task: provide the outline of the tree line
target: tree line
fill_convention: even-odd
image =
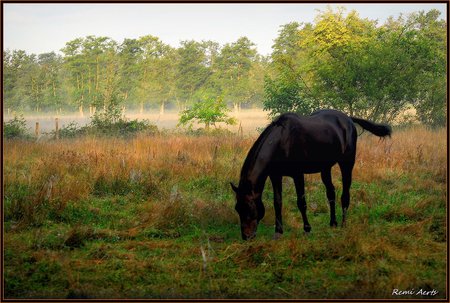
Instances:
[[[354,11],[348,13],[342,8],[330,9],[318,13],[313,23],[294,22],[281,26],[270,55],[266,57],[258,54],[254,43],[244,36],[234,42],[221,45],[214,41],[181,41],[180,46],[175,48],[166,44],[157,37],[149,35],[135,39],[125,39],[120,43],[108,37],[89,36],[75,39],[66,43],[60,54],[53,52],[36,55],[20,50],[6,50],[3,57],[4,89],[3,100],[5,108],[13,110],[57,111],[78,109],[80,114],[124,106],[142,111],[151,107],[163,112],[168,106],[183,110],[197,103],[217,99],[238,110],[244,105],[262,106],[272,116],[289,110],[307,115],[318,108],[336,108],[356,116],[389,122],[395,120],[407,107],[414,107],[421,122],[433,125],[444,125],[446,121],[446,109],[447,25],[445,20],[441,20],[439,11],[419,12],[396,18],[389,17],[382,25],[376,21],[362,18]]]
[[[68,41],[62,50],[63,56],[58,55],[54,52],[37,55],[18,50],[4,51],[4,107],[19,110],[59,110],[77,107],[81,114],[87,110],[91,113],[99,109],[105,109],[123,104],[143,111],[146,107],[159,107],[162,114],[167,105],[177,106],[181,111],[194,102],[206,100],[214,96],[221,96],[239,109],[243,103],[250,104],[261,100],[263,92],[263,73],[266,63],[265,59],[257,53],[255,46],[248,38],[243,37],[234,42],[221,46],[215,41],[182,41],[180,48],[174,48],[164,43],[157,37],[149,35],[135,39],[126,39],[120,44],[108,37],[89,36]]]

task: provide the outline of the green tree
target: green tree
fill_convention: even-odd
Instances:
[[[106,109],[111,104],[115,104],[119,101],[117,88],[118,74],[118,62],[116,59],[117,49],[118,47],[116,42],[108,37],[102,37],[88,36],[83,39],[82,47],[82,54],[84,58],[85,77],[86,81],[88,102],[91,107]]]
[[[30,103],[26,101],[30,95],[28,89],[26,89],[27,84],[24,80],[28,73],[28,68],[32,62],[32,58],[26,54],[26,52],[22,50],[15,50],[11,51],[7,50],[4,52],[3,63],[3,100],[5,108],[16,110],[23,109]]]
[[[117,104],[120,100],[119,96],[120,92],[118,84],[119,78],[119,64],[117,58],[118,46],[115,41],[107,37],[102,37],[88,36],[85,38],[78,38],[68,42],[62,51],[65,55],[65,66],[69,72],[71,79],[70,95],[79,108],[80,114],[83,115],[83,106],[89,106],[91,115],[96,108],[103,108],[104,111],[112,104]]]
[[[234,105],[235,110],[239,111],[242,103],[248,102],[252,97],[254,93],[251,80],[251,72],[253,65],[257,58],[257,52],[254,44],[246,37],[241,37],[235,42],[230,44],[226,44],[222,49],[217,59],[217,64],[218,80],[220,83],[223,96],[224,94],[225,101],[230,102]]]
[[[235,119],[227,115],[228,110],[226,103],[223,98],[209,98],[200,102],[195,103],[189,108],[185,110],[181,113],[179,121],[179,125],[187,125],[191,128],[193,123],[195,122],[204,124],[207,131],[212,124],[215,128],[217,123],[223,122],[228,125],[232,125],[236,123]]]
[[[41,111],[45,103],[43,92],[44,75],[42,74],[35,54],[28,55],[24,52],[19,51],[17,54],[21,61],[20,64],[20,68],[18,69],[15,93],[15,98],[21,99],[20,103],[24,104],[23,109],[28,108],[36,111],[37,112]]]
[[[271,57],[279,59],[276,61],[280,61],[279,57],[284,56],[287,58],[293,58],[297,56],[297,54],[300,50],[299,43],[301,36],[300,27],[301,29],[301,24],[297,22],[293,22],[283,25],[279,31],[279,36],[275,39],[272,47],[273,51]]]
[[[60,109],[63,103],[62,72],[62,58],[54,53],[46,53],[38,55],[27,55],[25,51],[6,51],[4,55],[4,100],[6,108],[11,109],[19,110],[31,109],[36,111],[40,111],[44,109]]]
[[[330,8],[316,17],[316,23],[309,35],[302,43],[311,50],[308,55],[311,63],[312,77],[311,91],[320,106],[341,109],[352,115],[366,116],[362,111],[368,108],[367,104],[361,109],[356,106],[359,101],[366,104],[364,95],[362,99],[358,89],[361,85],[360,69],[362,57],[369,47],[368,43],[373,40],[376,27],[373,21],[359,18],[357,12],[353,11],[346,15],[344,8],[338,8],[336,13]]]
[[[82,47],[83,39],[81,38],[77,38],[66,43],[65,47],[61,50],[64,54],[64,66],[67,72],[67,85],[68,95],[70,96],[71,102],[77,106],[81,115],[83,115],[83,108],[86,103],[85,99],[87,99],[86,81],[85,64],[85,59],[82,53],[83,45]]]
[[[180,109],[185,109],[187,104],[192,103],[196,94],[207,82],[211,74],[211,69],[208,62],[204,44],[192,40],[190,41],[181,41],[181,47],[177,49],[179,61],[177,61],[176,72],[177,70],[176,81],[176,98]]]
[[[17,87],[18,71],[19,67],[18,63],[13,60],[15,51],[5,50],[3,56],[3,101],[4,107],[8,109],[8,113],[12,109],[19,109],[20,105],[14,95],[15,95]]]
[[[164,105],[170,97],[171,88],[169,78],[172,48],[162,42],[156,37],[150,35],[139,38],[139,42],[142,50],[142,59],[140,65],[139,92],[140,108],[141,113],[143,112],[145,104],[156,104],[160,106],[161,113],[164,113]]]
[[[281,113],[288,112],[296,112],[300,114],[308,114],[321,106],[311,88],[313,75],[311,65],[310,49],[305,41],[311,34],[312,28],[312,24],[300,24],[296,22],[292,22],[282,26],[272,48],[273,50],[271,57],[272,61],[268,68],[268,73],[264,80],[264,98],[263,102],[264,110],[269,111],[269,116],[274,116]]]
[[[165,106],[175,95],[175,80],[177,61],[177,54],[173,48],[159,40],[159,38],[152,36],[146,36],[140,38],[143,51],[143,59],[141,65],[141,95],[141,111],[142,113],[144,101],[159,106],[160,114],[164,114]]]
[[[264,110],[269,111],[269,116],[275,116],[281,113],[290,112],[295,112],[301,114],[308,114],[312,112],[314,108],[311,100],[306,97],[302,97],[302,92],[304,88],[299,80],[295,78],[292,78],[292,73],[285,72],[279,75],[274,80],[266,76],[264,90],[265,94],[264,105]]]
[[[138,97],[138,92],[140,72],[140,68],[142,57],[143,50],[142,50],[140,41],[137,39],[125,39],[122,43],[119,48],[118,54],[119,62],[119,74],[120,80],[119,87],[121,94],[122,99],[128,104],[137,101]]]
[[[64,103],[63,98],[62,87],[61,74],[62,64],[62,60],[61,56],[57,55],[53,52],[49,53],[45,53],[38,56],[38,62],[40,70],[40,77],[43,81],[42,84],[42,88],[44,103],[48,109],[53,108],[60,112],[62,107]]]
[[[160,115],[164,115],[166,104],[171,102],[176,99],[176,88],[177,70],[177,66],[179,58],[176,49],[168,46],[164,55],[159,62],[158,66],[161,72],[158,78],[161,84],[162,90],[159,99],[159,110]]]
[[[447,23],[443,20],[439,20],[440,12],[436,10],[432,10],[426,13],[422,11],[414,14],[410,16],[409,21],[416,30],[416,34],[414,38],[417,42],[419,50],[420,64],[422,72],[418,76],[417,86],[418,92],[416,99],[413,103],[416,109],[419,120],[423,123],[432,127],[443,126],[446,124],[447,117],[447,69]]]

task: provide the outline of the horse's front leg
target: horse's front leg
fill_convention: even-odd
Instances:
[[[282,216],[282,176],[270,176],[271,181],[273,189],[274,197],[275,222],[275,233],[273,238],[275,239],[279,239],[283,233]]]

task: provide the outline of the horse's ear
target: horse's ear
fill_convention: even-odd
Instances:
[[[236,187],[231,181],[230,183],[231,187],[235,193],[238,193],[238,187]]]

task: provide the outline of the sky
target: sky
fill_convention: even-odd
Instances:
[[[313,22],[317,12],[326,10],[328,4],[262,4],[236,4],[232,3],[214,4],[185,4],[175,3],[158,4],[154,3],[134,4],[110,4],[43,3],[37,4],[3,3],[3,49],[18,49],[37,54],[54,51],[59,53],[68,41],[90,35],[109,37],[120,43],[126,38],[138,38],[149,34],[158,37],[165,43],[177,48],[182,40],[212,40],[222,44],[235,42],[239,37],[246,36],[255,44],[260,54],[269,56],[271,48],[281,26],[290,22]],[[389,4],[385,3],[371,4],[366,3],[354,4],[341,4],[332,4],[331,7],[342,6],[346,7],[347,11],[356,10],[362,18],[377,20],[380,25],[390,16],[398,17],[399,15],[424,10],[439,9],[442,19],[446,19],[446,5],[442,3]]]

